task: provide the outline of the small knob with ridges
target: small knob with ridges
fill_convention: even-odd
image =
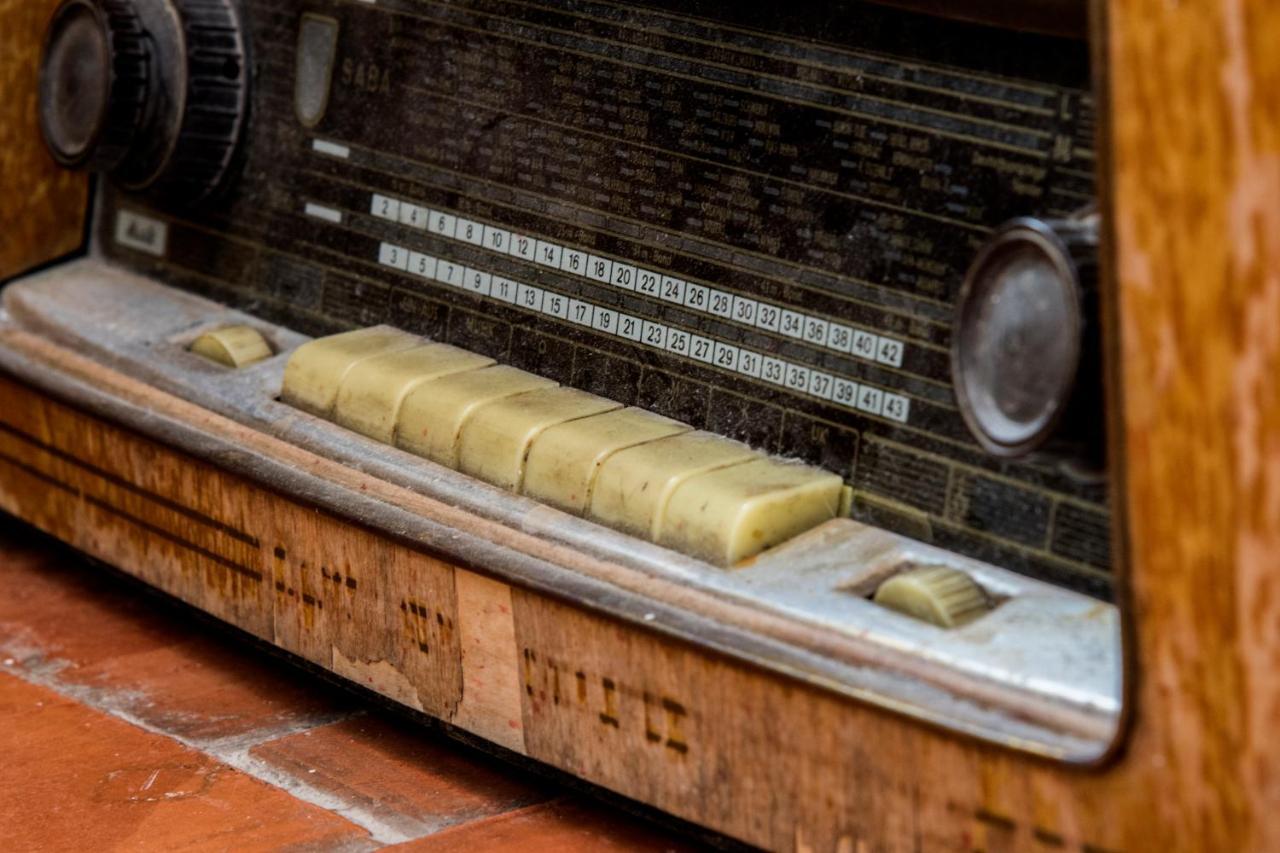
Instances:
[[[946,566],[923,566],[904,571],[883,582],[877,589],[873,599],[879,605],[940,627],[953,628],[971,621],[991,610],[988,596],[966,572]]]

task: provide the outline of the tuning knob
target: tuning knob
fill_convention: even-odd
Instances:
[[[1103,442],[1101,348],[1098,324],[1098,216],[1091,212],[1063,220],[1016,219],[997,229],[975,257],[957,299],[950,366],[959,410],[972,435],[987,452],[1001,458],[1036,456],[1071,460],[1079,472],[1101,469]]]
[[[232,0],[64,0],[53,16],[46,41],[40,79],[40,119],[45,141],[54,158],[64,166],[107,172],[119,185],[173,203],[192,203],[203,199],[221,185],[232,166],[246,111],[247,69],[239,18]]]
[[[54,158],[65,167],[113,170],[127,154],[141,124],[150,86],[151,52],[139,18],[131,4],[122,0],[69,0],[57,10],[50,25],[40,81],[40,119],[44,137]]]

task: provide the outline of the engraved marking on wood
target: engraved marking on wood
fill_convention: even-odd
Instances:
[[[689,744],[682,728],[688,713],[683,703],[658,692],[624,683],[614,676],[590,673],[567,662],[542,653],[528,645],[521,650],[526,698],[535,712],[562,706],[561,682],[575,683],[577,703],[563,702],[567,713],[593,715],[599,727],[620,733],[629,740],[633,739],[632,726],[637,723],[644,743],[662,745],[681,757],[689,752]],[[637,705],[641,709],[639,715],[632,711]]]

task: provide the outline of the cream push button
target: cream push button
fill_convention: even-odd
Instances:
[[[883,582],[874,595],[874,603],[940,627],[950,628],[965,624],[990,610],[988,597],[966,572],[944,566],[924,566],[902,572]]]
[[[600,466],[611,456],[621,450],[690,431],[691,426],[640,409],[628,408],[570,421],[547,429],[534,439],[527,459],[522,490],[524,494],[575,514],[584,514],[589,504],[592,488]]]
[[[719,565],[733,565],[837,516],[844,482],[839,476],[796,463],[766,458],[712,471],[688,479],[675,490],[667,503],[660,529],[659,543]]]
[[[522,487],[526,458],[534,439],[546,429],[565,422],[621,408],[618,403],[576,389],[560,387],[526,393],[504,398],[479,407],[463,424],[459,442],[458,468],[465,473],[506,489],[519,492]]]
[[[672,493],[689,478],[712,470],[764,458],[744,444],[711,433],[696,431],[662,439],[619,451],[611,456],[601,465],[592,492],[589,516],[605,524],[636,535],[658,540],[663,512]]]
[[[388,326],[378,326],[314,340],[298,348],[289,359],[285,369],[281,398],[286,403],[320,417],[330,417],[339,389],[349,370],[364,359],[408,348],[423,343],[421,338]]]
[[[241,368],[270,358],[274,353],[271,346],[257,329],[247,325],[227,326],[201,335],[189,347],[190,352],[230,368]]]
[[[444,376],[491,366],[495,360],[446,344],[425,343],[419,346],[374,356],[358,362],[347,371],[338,392],[333,411],[333,420],[342,426],[385,443],[393,443],[398,418],[404,399],[420,384]]]
[[[458,441],[463,425],[472,413],[486,404],[522,393],[558,387],[558,383],[508,366],[498,365],[477,370],[453,374],[420,384],[410,391],[401,407],[396,430],[396,443],[401,449],[451,468],[458,468]]]
[[[572,388],[449,345],[431,342],[385,325],[315,340],[296,349],[286,365],[282,398],[285,402],[375,439],[495,485],[721,566],[737,563],[836,516],[847,501],[847,490],[838,475],[760,454],[745,445],[667,418]]]

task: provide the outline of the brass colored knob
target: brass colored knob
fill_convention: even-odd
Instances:
[[[191,352],[230,368],[241,368],[271,357],[274,353],[270,345],[257,330],[250,326],[240,325],[226,327],[201,335],[189,348]]]
[[[989,611],[991,606],[988,597],[966,572],[944,566],[926,566],[909,570],[895,575],[881,584],[874,595],[874,603],[943,628],[957,627],[978,617]]]

